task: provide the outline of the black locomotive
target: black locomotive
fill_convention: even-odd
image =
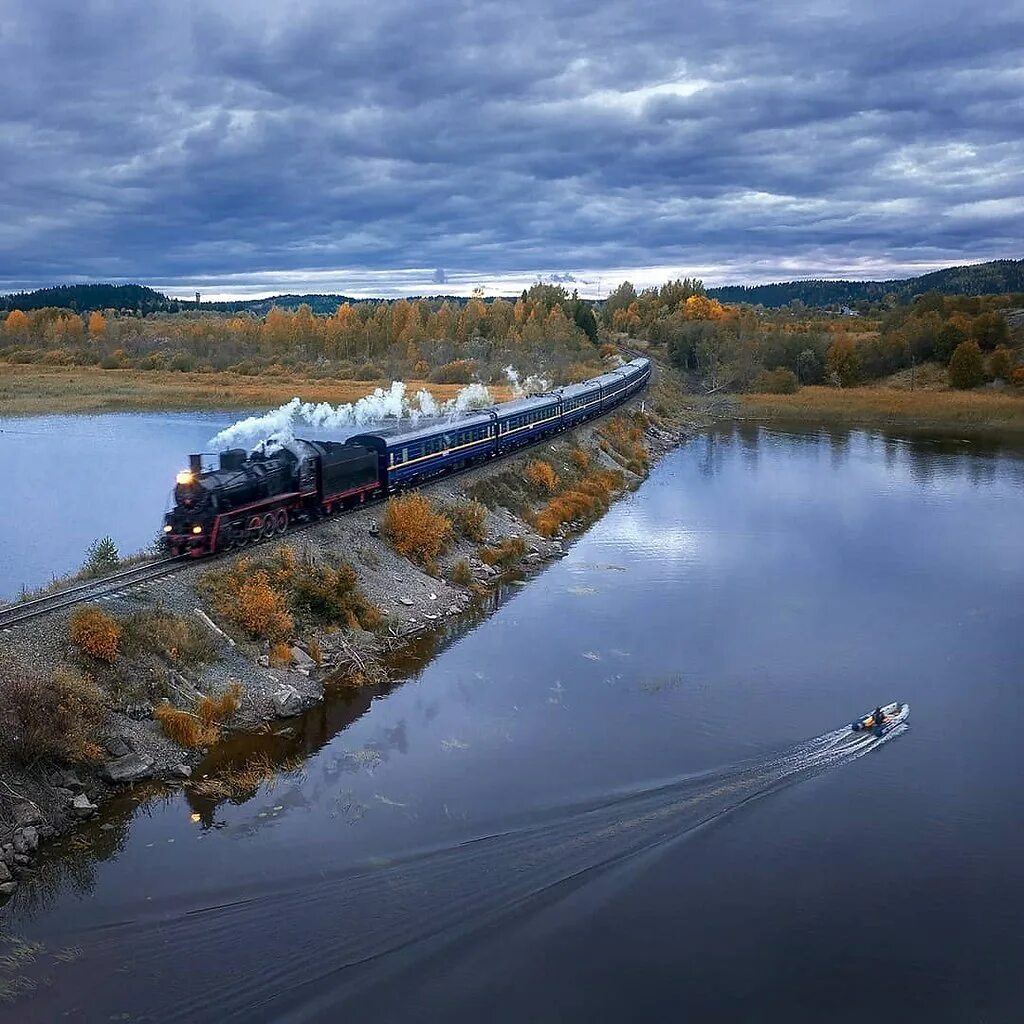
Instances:
[[[165,515],[164,538],[170,553],[199,556],[238,547],[285,532],[292,521],[314,519],[375,497],[392,494],[437,476],[489,458],[497,457],[615,407],[646,386],[651,372],[649,359],[637,359],[601,376],[542,395],[521,399],[417,429],[391,428],[357,435],[344,442],[294,440],[265,442],[249,453],[237,448],[220,453],[217,469],[204,469],[202,455],[190,455],[190,468],[178,474],[172,510]]]

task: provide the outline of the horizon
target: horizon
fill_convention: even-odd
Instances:
[[[30,290],[54,281],[140,281],[176,297],[248,298],[306,289],[387,298],[435,291],[514,293],[542,278],[596,298],[627,278],[639,287],[686,275],[713,286],[787,280],[900,278],[1019,252],[1024,234],[1024,140],[1019,129],[1021,23],[1017,4],[996,9],[937,0],[923,20],[918,3],[898,2],[881,9],[815,0],[796,9],[743,0],[694,0],[683,19],[670,0],[650,0],[642,18],[625,19],[616,3],[526,0],[526,7],[441,0],[427,19],[407,0],[353,3],[345,18],[326,0],[287,10],[263,0],[101,6],[9,0],[0,19],[3,178],[0,182],[0,290]]]
[[[744,286],[751,287],[819,280],[856,282],[905,280],[947,268],[975,266],[996,261],[1015,261],[1018,257],[995,256],[990,259],[954,264],[928,263],[900,266],[902,273],[886,271],[879,267],[873,272],[863,269],[846,273],[814,273],[799,276],[716,281],[693,270],[673,270],[669,268],[636,268],[577,275],[568,273],[506,275],[504,288],[494,279],[484,280],[478,275],[453,272],[442,286],[426,277],[430,272],[423,269],[400,271],[423,285],[418,289],[411,282],[407,289],[395,288],[387,292],[351,286],[351,281],[365,279],[360,275],[339,276],[330,271],[327,280],[350,283],[330,288],[300,285],[303,277],[272,290],[258,284],[240,285],[231,290],[210,293],[201,286],[168,285],[139,279],[65,280],[0,291],[2,297],[49,288],[82,285],[138,285],[148,287],[178,301],[193,301],[197,290],[201,292],[201,302],[259,301],[280,296],[320,295],[382,301],[440,296],[470,297],[475,289],[482,288],[486,298],[512,298],[538,283],[560,285],[570,292],[577,290],[581,298],[601,301],[617,286],[628,280],[638,289],[657,287],[671,280],[688,277],[700,280],[707,289]]]

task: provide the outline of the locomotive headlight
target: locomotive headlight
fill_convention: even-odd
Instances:
[[[179,485],[191,485],[194,481],[194,477],[191,471],[187,470],[182,470],[177,473],[176,482]]]
[[[202,525],[195,525],[192,529],[192,533],[197,535],[202,533]]]
[[[170,525],[165,525],[163,528],[163,533],[168,534],[172,532],[172,526]]]

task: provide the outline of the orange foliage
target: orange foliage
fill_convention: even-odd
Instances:
[[[529,484],[538,491],[545,491],[549,494],[554,493],[557,487],[559,480],[558,476],[554,469],[549,463],[539,460],[533,460],[524,468],[524,477]]]
[[[383,525],[383,530],[397,552],[424,565],[430,565],[437,556],[442,553],[452,537],[453,523],[448,517],[434,510],[430,500],[417,492],[390,499],[386,508]]]
[[[8,314],[3,324],[4,333],[10,337],[22,337],[27,333],[30,321],[28,316],[21,310],[15,309]]]
[[[100,337],[106,332],[107,322],[103,315],[97,311],[90,312],[88,323],[88,330],[90,337],[94,339]]]
[[[185,711],[176,708],[169,704],[161,704],[154,709],[153,716],[161,725],[166,735],[173,741],[182,747],[193,748],[208,746],[216,742],[220,736],[220,729],[215,725],[205,724],[197,717]]]
[[[269,652],[269,662],[271,666],[279,668],[288,668],[291,664],[292,658],[290,646],[287,643],[279,642],[272,645]]]
[[[613,495],[622,485],[623,479],[620,471],[600,470],[590,474],[548,502],[547,506],[534,518],[534,527],[545,537],[553,537],[566,522],[591,522],[601,515],[609,506]]]
[[[286,638],[291,634],[294,624],[283,595],[272,585],[268,571],[254,568],[250,558],[238,558],[229,570],[211,571],[201,581],[201,586],[211,595],[218,614],[239,627],[250,636],[274,641]]]
[[[95,606],[86,606],[76,610],[71,617],[69,632],[71,642],[87,654],[97,659],[111,663],[115,660],[122,634],[121,626],[111,617]]]
[[[578,469],[585,470],[590,467],[591,458],[589,453],[584,448],[576,447],[570,450],[570,458]]]
[[[222,723],[234,715],[240,704],[242,689],[240,682],[236,680],[231,683],[218,697],[206,696],[201,698],[198,708],[198,717],[206,726]]]

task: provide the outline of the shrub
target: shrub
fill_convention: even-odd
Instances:
[[[375,629],[382,621],[379,611],[358,591],[356,571],[345,562],[333,567],[299,559],[290,545],[282,545],[274,554],[267,566],[272,586],[285,594],[292,609],[304,611],[318,619],[331,624],[344,624],[353,629]]]
[[[103,724],[107,713],[105,698],[93,680],[66,669],[59,669],[52,675],[35,669],[21,668],[6,662],[0,664],[0,745],[25,763],[39,757],[52,757],[73,762],[95,760],[103,754],[92,738]]]
[[[473,575],[468,560],[464,559],[460,559],[453,567],[450,574],[450,579],[452,583],[461,586],[470,586],[473,582]]]
[[[117,546],[111,537],[106,536],[93,542],[87,549],[85,562],[81,571],[82,575],[88,578],[97,577],[116,570],[121,565]]]
[[[960,389],[968,389],[980,385],[984,379],[984,363],[980,348],[975,341],[966,341],[957,346],[950,360],[948,367],[948,375],[951,386]]]
[[[755,379],[751,387],[752,391],[756,392],[774,394],[795,394],[799,388],[799,381],[796,374],[791,370],[784,368],[778,368],[773,370],[765,370],[760,372]]]
[[[572,522],[592,522],[609,507],[613,494],[622,486],[623,478],[620,472],[608,470],[599,470],[588,475],[557,496],[552,498],[547,505],[534,519],[534,526],[543,536],[550,537],[555,535],[564,524]]]
[[[270,665],[277,668],[286,668],[290,666],[292,661],[291,648],[287,643],[279,642],[271,646],[268,657]]]
[[[524,470],[524,477],[535,491],[551,494],[557,489],[559,478],[553,467],[549,463],[539,460],[534,460],[527,464]]]
[[[471,384],[477,377],[477,363],[471,359],[461,359],[444,364],[432,371],[429,375],[428,380],[435,383],[462,384]]]
[[[415,491],[410,494],[389,499],[386,509],[383,524],[383,530],[395,549],[402,555],[429,567],[450,541],[453,531],[453,524],[451,520],[434,509],[429,499]]]
[[[310,638],[307,643],[308,653],[318,667],[323,665],[324,660],[322,650],[318,642],[315,638]]]
[[[369,364],[364,364],[356,369],[353,374],[353,379],[362,381],[382,379],[383,374],[379,367]]]
[[[995,379],[1009,382],[1012,377],[1014,366],[1014,357],[1012,352],[1004,346],[999,346],[992,354],[989,359],[989,373]]]
[[[646,473],[649,463],[649,455],[644,441],[643,422],[637,416],[629,417],[618,414],[602,426],[599,431],[600,443],[603,450],[636,475],[642,475]]]
[[[99,660],[111,663],[115,660],[122,634],[121,626],[111,617],[95,606],[85,606],[75,610],[70,620],[69,635],[72,643],[85,653]]]
[[[1024,387],[1024,367],[1016,367],[1011,373],[1011,381],[1015,386]]]
[[[294,628],[294,622],[288,610],[284,595],[272,586],[267,570],[255,568],[249,558],[238,558],[229,569],[208,571],[199,581],[200,589],[211,598],[217,614],[240,628],[253,638],[275,641],[287,638]]]
[[[589,468],[591,460],[591,456],[586,450],[580,447],[574,447],[569,454],[571,460],[577,469],[583,471]]]
[[[617,349],[615,345],[610,343],[603,343],[599,349],[599,353],[602,358],[605,358],[616,355]]]
[[[454,529],[460,536],[476,543],[482,543],[486,538],[486,532],[488,510],[486,506],[476,499],[466,499],[459,501],[445,509],[445,513],[452,521]]]
[[[481,560],[492,566],[496,565],[506,569],[522,558],[526,549],[525,543],[521,537],[513,537],[502,541],[498,545],[491,547],[480,547],[479,552]]]
[[[852,339],[840,337],[836,339],[829,347],[826,357],[826,369],[830,377],[838,386],[843,387],[853,386],[859,382],[862,376],[862,365],[860,356]]]
[[[217,656],[217,645],[209,631],[195,622],[164,611],[144,611],[131,614],[122,623],[123,632],[122,649],[127,653],[136,654],[153,653],[174,664],[195,665],[214,661]]]
[[[115,369],[120,368],[121,365],[119,360],[112,355],[101,357],[99,365],[102,369]]]

